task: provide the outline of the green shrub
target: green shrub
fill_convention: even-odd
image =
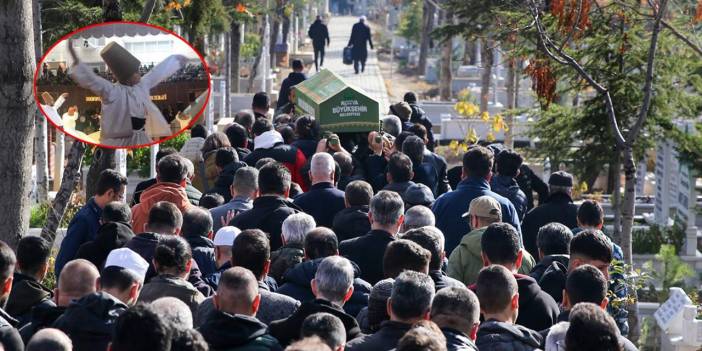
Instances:
[[[244,42],[240,49],[240,54],[242,59],[248,59],[253,58],[257,55],[260,45],[261,47],[261,42],[260,38],[258,34],[250,33],[246,33],[244,38]]]
[[[142,177],[148,177],[149,175],[150,148],[144,148],[132,149],[127,159],[127,166],[129,170],[136,171]],[[160,148],[172,147],[179,151],[185,142],[189,139],[189,132],[183,132],[177,136],[160,144]]]
[[[46,202],[31,206],[30,213],[30,228],[44,228],[48,214],[51,209],[51,203]],[[67,205],[64,215],[59,225],[59,228],[66,228],[75,215],[85,203],[84,199],[76,194],[73,196]]]
[[[676,224],[670,227],[665,227],[657,225],[651,225],[648,230],[635,230],[632,234],[632,249],[635,254],[655,254],[660,252],[663,245],[672,245],[676,254],[680,252],[684,244],[685,236],[684,231],[680,225]]]

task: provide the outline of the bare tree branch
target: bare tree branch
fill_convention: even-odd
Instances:
[[[530,0],[529,5],[530,11],[534,19],[538,33],[539,40],[542,48],[547,55],[558,63],[572,67],[582,77],[599,93],[603,95],[608,113],[609,119],[613,129],[616,143],[621,146],[625,145],[626,141],[618,125],[617,118],[609,91],[592,77],[574,58],[567,54],[562,50],[555,46],[543,27],[541,22],[539,9],[534,0]],[[548,47],[555,49],[555,55]]]
[[[651,103],[651,99],[653,91],[652,86],[654,71],[656,51],[658,44],[658,39],[661,29],[661,23],[667,7],[668,0],[660,0],[658,9],[656,13],[656,19],[653,26],[651,40],[647,60],[647,69],[645,78],[643,102],[636,121],[627,138],[629,143],[633,142],[637,137],[641,129],[646,118],[647,118]]]
[[[661,23],[664,27],[668,29],[673,35],[681,40],[686,44],[694,51],[698,53],[698,54],[702,56],[702,48],[696,44],[692,42],[689,38],[684,35],[678,30],[668,22],[663,20]]]

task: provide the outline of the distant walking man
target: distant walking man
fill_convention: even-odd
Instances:
[[[323,66],[324,61],[325,49],[325,40],[328,47],[330,44],[330,39],[327,26],[322,22],[321,18],[322,17],[318,15],[313,23],[309,28],[308,35],[312,40],[314,51],[315,67],[317,72],[319,71],[319,67]]]
[[[367,41],[371,49],[373,49],[373,45],[369,26],[365,24],[366,18],[365,16],[361,16],[358,22],[353,25],[350,39],[347,46],[352,47],[352,51],[354,70],[357,75],[359,72],[359,62],[360,64],[360,71],[364,72],[367,56],[368,55],[366,43]]]

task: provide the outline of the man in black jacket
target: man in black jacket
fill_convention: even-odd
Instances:
[[[478,331],[480,314],[480,305],[477,296],[467,288],[450,287],[448,288],[439,290],[433,300],[431,311],[431,320],[440,327],[446,339],[447,351],[479,351],[474,343]]]
[[[368,219],[368,214],[370,201],[373,196],[373,190],[370,184],[362,180],[356,180],[347,185],[344,192],[345,208],[340,211],[334,216],[332,228],[336,234],[339,241],[355,238],[366,233],[370,230],[370,223]]]
[[[259,197],[254,200],[252,209],[242,213],[233,218],[229,224],[242,230],[249,229],[260,229],[270,235],[271,250],[276,250],[282,246],[281,233],[282,222],[290,215],[296,213],[301,212],[300,208],[288,200],[290,190],[291,178],[290,171],[280,163],[270,163],[261,168],[258,175]]]
[[[480,308],[485,320],[480,326],[477,333],[476,345],[480,351],[499,351],[506,350],[535,351],[540,349],[542,338],[539,333],[522,325],[517,322],[517,316],[522,314],[521,294],[518,293],[518,284],[512,272],[501,265],[491,265],[482,269],[478,276],[476,286],[476,294],[480,302]]]
[[[303,72],[304,68],[302,61],[298,59],[292,60],[292,66],[293,72],[289,73],[288,77],[284,79],[282,83],[279,92],[278,99],[276,105],[276,110],[281,108],[288,103],[293,103],[289,99],[289,94],[292,87],[306,80],[307,78]],[[323,48],[322,46],[322,63],[323,61]],[[317,53],[317,49],[315,46],[315,53]]]
[[[51,246],[49,242],[38,236],[25,236],[19,242],[17,249],[17,262],[11,292],[4,310],[19,321],[18,329],[29,322],[31,310],[35,307],[42,305],[47,306],[56,306],[52,300],[53,292],[49,288],[44,286],[41,282],[46,275],[49,265],[48,261],[51,251]]]
[[[282,350],[277,340],[269,334],[266,326],[255,317],[261,301],[257,279],[251,271],[241,267],[234,267],[222,272],[217,292],[213,299],[216,311],[210,314],[205,322],[199,329],[211,349],[221,350],[228,349]]]
[[[294,203],[306,213],[313,217],[318,226],[331,227],[336,214],[345,208],[345,201],[344,192],[336,188],[334,184],[335,170],[335,163],[333,157],[328,153],[317,153],[312,156],[311,160],[309,173],[311,185],[308,191],[295,197]]]
[[[425,127],[426,133],[427,141],[426,143],[427,149],[433,152],[435,144],[433,130],[433,126],[431,122],[427,117],[425,111],[418,106],[417,101],[417,95],[413,92],[407,92],[404,96],[404,101],[408,103],[412,109],[412,113],[409,120],[413,124],[419,124]]]
[[[369,44],[371,49],[373,49],[373,45],[369,26],[365,24],[366,18],[365,16],[361,16],[356,24],[353,25],[350,39],[347,46],[352,47],[353,62],[355,73],[364,72],[368,54],[366,41]]]
[[[334,315],[341,319],[345,327],[347,340],[351,340],[361,335],[361,331],[355,318],[345,312],[342,307],[351,297],[353,293],[353,279],[354,273],[351,263],[345,258],[338,256],[331,256],[322,260],[315,274],[315,278],[311,282],[312,291],[316,300],[304,302],[296,312],[286,319],[275,321],[270,324],[271,334],[276,337],[284,347],[299,338],[299,331],[305,318],[317,312],[326,312]]]
[[[100,221],[101,225],[94,240],[82,244],[76,254],[76,258],[81,258],[90,261],[95,267],[102,268],[109,253],[113,250],[124,246],[134,235],[130,225],[131,219],[131,208],[126,204],[121,202],[113,201],[104,206]]]
[[[4,306],[7,301],[12,289],[13,281],[13,271],[16,265],[16,258],[14,253],[10,247],[5,243],[0,240],[0,306]],[[17,329],[18,321],[9,315],[4,309],[0,308],[0,342],[7,351],[24,351],[24,344]]]
[[[390,350],[395,348],[398,342],[406,332],[410,330],[413,324],[424,319],[428,319],[434,294],[434,284],[428,275],[412,271],[405,271],[398,276],[393,285],[391,296],[387,303],[387,310],[390,315],[390,320],[382,323],[379,330],[371,335],[366,335],[351,341],[346,346],[346,350],[350,351],[367,350]]]
[[[538,251],[536,243],[538,231],[542,226],[552,222],[558,222],[572,229],[577,227],[577,216],[578,206],[573,203],[571,196],[573,184],[573,176],[563,171],[558,171],[550,175],[549,182],[549,189],[550,195],[546,202],[528,212],[525,217],[521,225],[522,229],[523,241],[525,249],[534,257],[538,257]]]
[[[559,223],[550,223],[540,228],[538,233],[537,242],[539,257],[539,262],[528,275],[533,278],[538,282],[541,289],[551,295],[558,304],[562,299],[562,293],[569,266],[569,248],[570,242],[573,236],[571,230],[565,226]]]
[[[559,307],[552,297],[542,290],[534,279],[528,276],[519,274],[517,272],[522,262],[523,253],[519,242],[519,235],[513,227],[506,223],[494,223],[488,226],[481,239],[481,252],[485,267],[493,264],[502,266],[512,272],[518,285],[519,305],[520,312],[515,323],[534,330],[542,330],[554,324],[559,312]]]
[[[277,292],[291,297],[301,302],[306,302],[314,300],[315,296],[311,288],[310,282],[314,277],[322,261],[327,257],[338,255],[338,242],[335,234],[327,228],[316,228],[308,233],[305,237],[304,242],[304,253],[305,261],[298,264],[287,272],[284,279],[285,283],[277,290]],[[357,316],[361,309],[367,305],[371,288],[370,284],[360,278],[360,269],[352,261],[353,273],[354,277],[353,282],[353,293],[348,301],[343,304],[344,311],[353,316]]]
[[[372,285],[384,278],[383,269],[383,258],[385,250],[389,243],[395,240],[404,218],[404,203],[399,194],[389,191],[381,191],[371,199],[368,217],[371,223],[371,231],[362,236],[343,241],[339,245],[340,254],[356,263],[361,268],[361,277]]]
[[[310,27],[308,31],[308,35],[312,40],[314,52],[315,67],[317,72],[319,71],[319,67],[323,66],[324,62],[325,48],[325,42],[328,47],[330,44],[330,39],[327,26],[322,22],[321,18],[322,17],[318,15],[315,20]]]
[[[54,296],[55,306],[48,306],[40,305],[33,309],[31,313],[31,319],[29,323],[20,329],[20,333],[24,342],[27,343],[34,334],[41,329],[49,327],[64,313],[71,302],[80,299],[84,296],[92,294],[96,292],[99,284],[100,275],[96,267],[89,262],[83,259],[77,259],[65,264],[63,271],[67,274],[62,274],[59,278]]]

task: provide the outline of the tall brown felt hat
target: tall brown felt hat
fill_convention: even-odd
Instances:
[[[115,77],[121,82],[129,80],[133,75],[133,74],[138,72],[141,62],[123,47],[115,42],[111,42],[101,50],[100,55],[112,72]]]

